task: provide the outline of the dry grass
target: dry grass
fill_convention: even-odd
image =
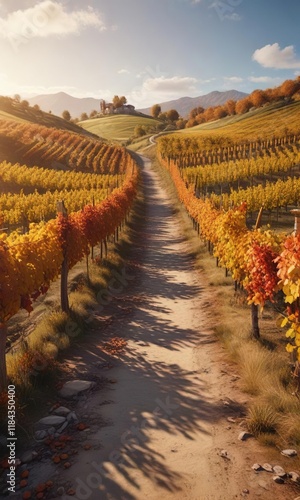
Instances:
[[[271,308],[266,308],[260,320],[261,341],[254,341],[251,336],[251,314],[242,291],[235,292],[233,282],[230,277],[226,277],[224,269],[216,267],[216,261],[208,252],[206,247],[199,239],[192,227],[191,222],[182,206],[178,201],[175,189],[168,173],[157,164],[156,169],[161,173],[163,181],[169,186],[168,191],[175,201],[176,208],[181,217],[183,230],[190,243],[197,266],[200,270],[214,297],[215,322],[214,329],[217,336],[225,347],[230,360],[236,363],[240,376],[240,387],[249,397],[247,422],[249,430],[259,438],[260,442],[269,445],[295,445],[300,444],[300,402],[293,392],[294,388],[291,373],[290,360],[285,350],[285,340],[283,332],[276,325],[276,319],[277,313]]]

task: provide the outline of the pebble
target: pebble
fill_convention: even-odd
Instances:
[[[57,490],[56,495],[59,496],[63,496],[65,494],[65,490],[64,487],[59,487]]]
[[[287,450],[282,450],[281,453],[282,455],[292,457],[297,455],[297,451],[292,449],[285,449]]]
[[[61,406],[57,408],[52,412],[52,413],[58,416],[62,416],[65,417],[69,414],[71,410],[66,407]]]
[[[245,441],[250,438],[254,436],[250,433],[244,431],[239,434],[238,439],[242,441]]]
[[[260,464],[256,463],[251,467],[254,471],[260,471],[262,470],[262,466]]]
[[[279,484],[283,484],[284,482],[284,481],[283,477],[279,476],[275,475],[277,476],[273,476],[274,483],[275,482]]]
[[[290,473],[288,474],[291,480],[291,481],[296,482],[300,482],[300,476],[297,472],[291,471],[292,472],[288,472]]]
[[[34,437],[37,441],[41,441],[48,437],[48,435],[46,431],[37,431],[34,433]]]
[[[262,465],[263,470],[264,470],[268,472],[273,472],[273,468],[270,464],[266,463]]]
[[[38,426],[53,427],[58,427],[62,425],[66,420],[65,417],[60,416],[50,415],[39,420],[37,423]]]
[[[229,459],[228,454],[229,453],[225,450],[221,450],[220,455],[222,458],[226,458]]]
[[[282,467],[278,465],[275,465],[273,468],[273,470],[276,475],[277,476],[282,477],[286,477],[286,473]]]
[[[88,381],[84,380],[71,380],[73,381],[69,381],[64,384],[59,392],[60,396],[66,399],[70,399],[77,396],[82,393],[87,391],[91,389],[96,386],[95,382]]]

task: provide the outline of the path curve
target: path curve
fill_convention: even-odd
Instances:
[[[75,464],[59,478],[76,489],[76,496],[62,498],[93,500],[161,500],[229,500],[241,498],[272,500],[283,498],[279,485],[274,484],[270,475],[259,484],[258,475],[250,468],[256,460],[265,462],[264,451],[258,448],[255,440],[239,441],[238,436],[242,429],[237,423],[229,423],[228,416],[238,420],[243,414],[246,396],[239,392],[233,370],[224,357],[224,352],[213,334],[214,315],[211,303],[212,299],[204,285],[202,274],[194,269],[188,246],[181,233],[180,224],[170,201],[148,159],[143,157],[142,174],[146,198],[145,226],[137,236],[136,244],[130,255],[131,264],[130,279],[125,277],[122,293],[114,305],[99,314],[109,317],[112,307],[116,308],[104,335],[108,337],[117,335],[126,338],[128,345],[125,352],[113,362],[113,368],[104,374],[114,382],[102,390],[91,393],[78,410],[80,415],[94,424],[83,438],[93,444],[90,450],[79,449]],[[83,376],[88,373],[103,374],[103,368],[96,368],[103,357],[101,349],[102,332],[92,343],[87,339],[88,349],[83,345],[73,349],[72,359],[68,354],[67,365]],[[99,420],[107,422],[103,427],[99,427]],[[222,450],[226,450],[228,457],[222,457]]]

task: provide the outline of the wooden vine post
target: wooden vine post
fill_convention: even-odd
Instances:
[[[63,312],[69,313],[69,309],[68,286],[68,269],[67,250],[68,249],[64,248],[63,253],[63,260],[61,270],[61,308]],[[57,210],[58,214],[63,214],[61,215],[67,219],[68,215],[63,201],[59,201],[57,204]]]
[[[253,303],[251,305],[251,313],[252,333],[252,337],[257,340],[260,338],[259,320],[259,316],[258,305],[257,305]],[[258,230],[261,225],[263,209],[263,207],[261,207],[257,217],[257,218],[254,230]]]

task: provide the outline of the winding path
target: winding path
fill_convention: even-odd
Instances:
[[[215,340],[211,326],[214,320],[210,297],[201,274],[194,269],[188,246],[181,233],[178,218],[166,193],[161,187],[158,175],[152,170],[150,161],[144,157],[142,173],[146,200],[146,213],[144,225],[137,230],[135,246],[130,255],[129,268],[123,272],[122,294],[99,313],[99,319],[111,319],[105,331],[105,338],[120,336],[126,338],[128,345],[124,353],[114,361],[112,370],[104,371],[101,361],[105,361],[101,347],[103,332],[86,340],[86,345],[75,347],[67,365],[83,378],[87,374],[95,373],[109,377],[112,383],[102,390],[91,393],[85,402],[79,403],[78,415],[92,423],[90,429],[83,437],[93,444],[90,450],[79,449],[75,464],[60,477],[76,490],[76,495],[62,498],[93,500],[161,500],[230,500],[245,496],[250,499],[260,498],[267,500],[281,497],[281,485],[275,485],[268,476],[265,487],[258,484],[258,478],[250,466],[256,461],[265,462],[263,451],[257,448],[254,439],[243,443],[237,439],[241,429],[238,424],[228,422],[227,417],[238,419],[242,416],[245,397],[238,390],[232,368],[227,363],[220,345]],[[222,458],[224,448],[229,455]]]

